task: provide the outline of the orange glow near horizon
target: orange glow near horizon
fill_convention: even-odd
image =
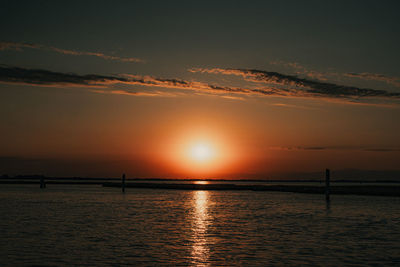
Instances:
[[[207,181],[196,181],[193,183],[202,185],[206,184],[209,184],[209,182]]]
[[[191,177],[206,178],[216,175],[221,172],[227,171],[232,164],[235,153],[233,153],[233,145],[228,143],[228,138],[216,133],[210,129],[194,130],[184,132],[174,137],[170,144],[166,149],[167,156],[176,170]]]

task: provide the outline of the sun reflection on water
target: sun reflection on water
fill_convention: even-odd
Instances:
[[[208,225],[209,218],[208,211],[208,191],[193,191],[193,201],[194,211],[192,224],[193,238],[192,252],[193,262],[196,266],[201,266],[207,263],[209,253],[209,247],[208,247],[206,234]]]

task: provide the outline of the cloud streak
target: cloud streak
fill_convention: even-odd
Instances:
[[[70,86],[71,87],[103,88],[104,90],[91,91],[94,92],[112,94],[159,96],[163,95],[167,96],[167,90],[158,91],[158,93],[151,92],[143,93],[135,92],[128,89],[115,89],[119,85],[132,85],[170,89],[189,90],[201,93],[212,94],[233,99],[242,100],[246,96],[266,96],[289,97],[307,97],[311,98],[322,97],[327,100],[335,102],[340,101],[351,104],[366,103],[358,100],[365,98],[378,98],[400,99],[400,93],[391,93],[383,90],[363,89],[332,84],[312,81],[274,72],[268,72],[252,70],[230,69],[219,69],[191,70],[194,72],[199,72],[220,73],[234,75],[239,75],[256,82],[268,83],[268,86],[260,88],[251,88],[233,87],[216,85],[203,82],[171,78],[159,78],[151,76],[143,76],[127,74],[119,75],[102,75],[94,74],[82,75],[70,73],[65,73],[39,69],[30,69],[0,65],[0,82],[5,83],[24,84],[41,86],[60,87]]]
[[[270,64],[275,65],[280,65],[286,67],[288,67],[296,70],[296,74],[302,74],[307,76],[312,79],[316,79],[322,81],[328,81],[327,76],[336,76],[339,74],[330,72],[330,73],[319,72],[317,71],[307,69],[306,67],[296,62],[273,61],[272,61]]]
[[[363,98],[393,98],[400,99],[400,93],[374,89],[368,89],[351,86],[340,85],[333,83],[324,82],[312,80],[291,75],[282,74],[277,72],[273,72],[251,69],[212,68],[212,69],[197,68],[188,71],[195,72],[230,75],[240,76],[248,81],[260,83],[264,83],[282,87],[274,93],[278,94],[292,96],[317,97],[340,98],[356,99]]]
[[[274,146],[268,148],[271,150],[294,151],[330,151],[334,150],[341,151],[356,151],[377,152],[400,152],[400,148],[375,147],[367,147],[347,146]]]
[[[90,91],[94,93],[105,94],[123,95],[132,96],[142,96],[153,97],[157,96],[162,97],[174,97],[179,95],[179,94],[162,91],[142,92],[133,91],[123,90],[116,90],[114,89],[110,90],[94,89],[90,89]]]
[[[283,96],[279,89],[273,88],[255,89],[251,89],[236,87],[231,87],[215,85],[202,82],[185,80],[172,78],[158,78],[150,76],[143,76],[126,74],[118,76],[109,76],[93,74],[86,75],[82,75],[67,73],[56,72],[38,69],[29,69],[16,67],[0,66],[0,82],[7,83],[14,83],[34,85],[58,87],[62,86],[85,87],[109,87],[118,84],[135,85],[176,89],[198,91],[211,94],[250,95],[275,96]],[[129,95],[131,93],[127,91]]]
[[[387,76],[382,74],[370,73],[346,73],[345,76],[353,78],[357,78],[365,80],[370,80],[383,82],[393,85],[397,87],[400,87],[400,79],[396,77]]]
[[[239,88],[217,86],[201,82],[194,82],[178,79],[171,79],[159,78],[148,76],[129,75],[113,76],[100,75],[94,74],[84,75],[56,72],[38,69],[29,69],[16,67],[0,66],[0,82],[44,86],[61,87],[66,86],[96,88],[111,88],[111,91],[100,90],[94,91],[100,93],[122,94],[129,95],[145,95],[121,89],[115,90],[111,87],[119,84],[132,85],[136,85],[152,87],[168,88],[199,91],[216,94],[225,94],[229,93],[240,94],[249,94],[251,91],[247,89]],[[150,92],[146,95],[150,96]]]
[[[38,44],[25,43],[9,42],[0,42],[0,51],[5,50],[10,50],[23,51],[25,48],[51,51],[62,54],[66,55],[81,56],[92,56],[102,58],[106,60],[111,60],[123,62],[144,62],[144,60],[138,58],[128,57],[120,57],[108,55],[98,52],[92,52],[72,50],[63,49],[51,46],[47,46]]]
[[[304,66],[296,62],[273,61],[269,63],[273,65],[278,65],[291,68],[296,70],[296,74],[301,74],[307,76],[312,79],[315,79],[323,81],[328,81],[327,77],[342,77],[353,78],[370,81],[376,81],[383,82],[400,88],[400,78],[377,73],[370,73],[366,72],[360,73],[351,72],[351,73],[327,72],[321,72],[310,70]]]

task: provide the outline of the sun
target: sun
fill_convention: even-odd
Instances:
[[[195,143],[189,147],[189,155],[192,160],[199,163],[203,163],[211,161],[214,157],[215,155],[215,151],[213,147],[209,144],[204,142],[198,142],[200,143]]]
[[[222,173],[229,172],[235,160],[236,150],[233,149],[230,138],[219,132],[213,131],[209,129],[205,130],[203,129],[195,128],[195,130],[183,130],[171,139],[165,146],[165,154],[166,158],[171,164],[171,170],[172,166],[180,176],[184,176],[192,178],[200,178],[202,179],[217,176]]]

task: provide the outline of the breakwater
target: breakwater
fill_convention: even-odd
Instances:
[[[321,186],[297,185],[250,185],[228,184],[219,184],[217,183],[203,184],[171,183],[136,183],[126,183],[125,187],[128,188],[162,189],[187,190],[240,190],[263,191],[294,192],[296,193],[325,194],[325,187]],[[335,194],[348,195],[346,194],[359,195],[384,196],[400,196],[400,186],[388,186],[357,185],[353,186],[332,186],[330,194]],[[123,185],[118,182],[106,182],[101,184],[104,187],[120,187]]]

